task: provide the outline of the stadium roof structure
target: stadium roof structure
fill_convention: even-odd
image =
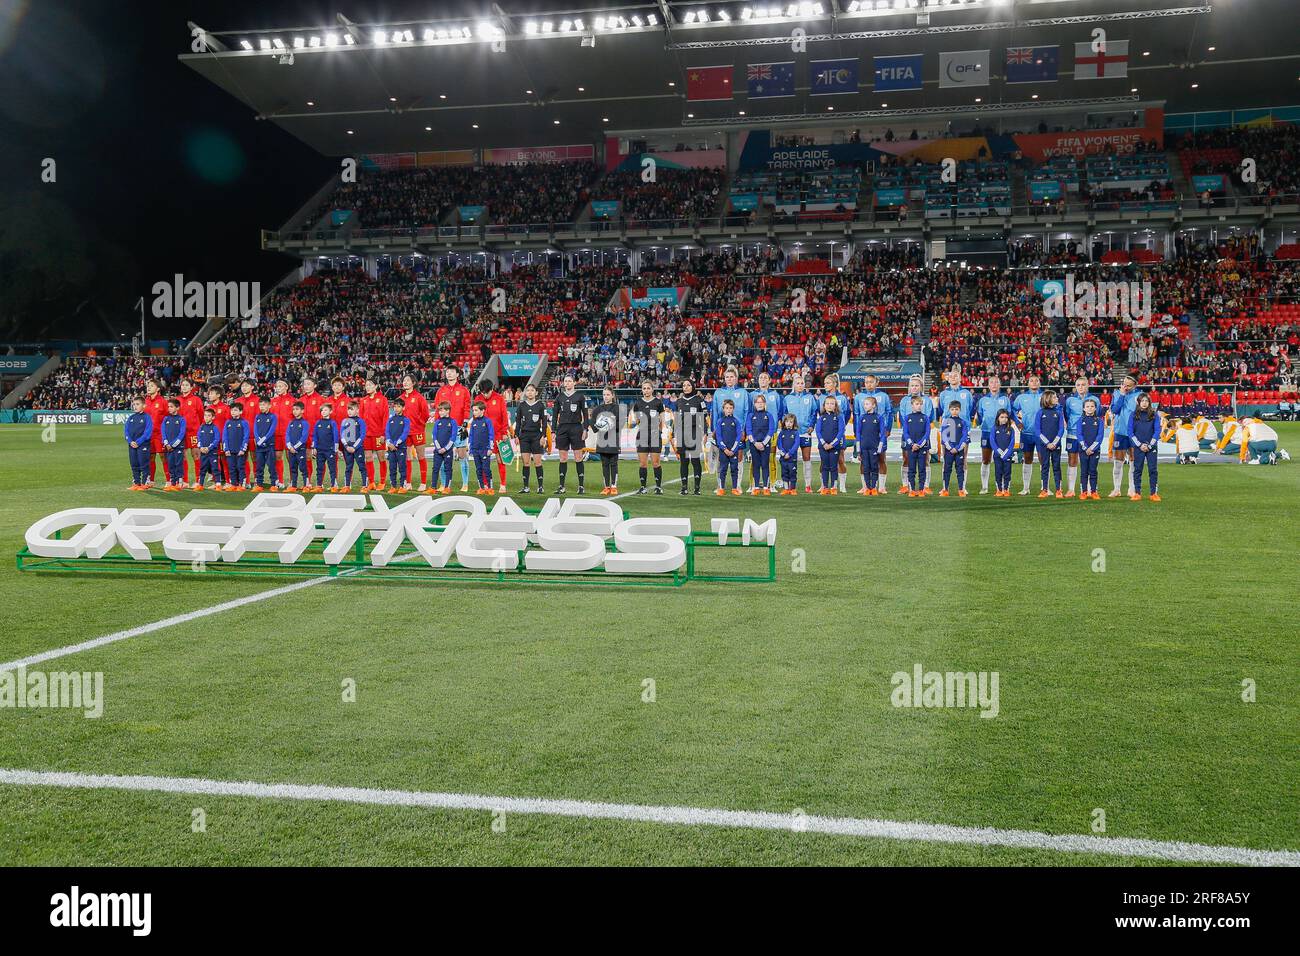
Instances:
[[[652,1],[545,13],[510,12],[493,3],[481,16],[372,23],[337,14],[333,22],[304,27],[211,32],[193,23],[195,51],[179,56],[181,61],[323,154],[579,143],[611,134],[664,130],[744,128],[859,120],[864,124],[946,115],[956,120],[1068,109],[1100,111],[1163,102],[1171,113],[1287,104],[1296,90],[1300,56],[1293,27],[1296,0],[820,0],[816,2],[712,3]],[[1129,44],[1127,77],[1097,80],[1073,79],[1074,43],[1089,40],[1097,28]],[[1056,82],[1003,83],[1004,47],[1059,45],[1060,77]],[[811,95],[804,60],[863,57],[857,94]],[[882,93],[873,89],[870,57],[925,53],[923,89]],[[940,88],[938,53],[989,49],[989,86]],[[746,65],[797,61],[795,95],[751,100],[743,87]],[[690,102],[685,95],[688,68],[721,65],[738,68],[735,94],[725,100]],[[796,30],[804,31],[802,52],[794,50]]]

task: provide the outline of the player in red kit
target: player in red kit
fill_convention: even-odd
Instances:
[[[383,444],[385,428],[389,414],[388,400],[378,388],[378,384],[372,375],[368,375],[364,386],[365,394],[359,401],[360,416],[365,424],[366,434],[364,441],[367,484],[363,491],[377,491],[387,486],[387,458]],[[375,465],[377,459],[381,473],[376,483]]]
[[[508,439],[514,436],[510,427],[508,408],[503,396],[495,390],[494,383],[488,379],[484,379],[478,386],[478,398],[485,404],[485,415],[492,423],[497,440]],[[506,489],[506,465],[501,459],[499,452],[494,449],[493,453],[496,457],[500,492]]]
[[[331,392],[327,399],[332,408],[332,416],[336,421],[341,422],[347,417],[347,409],[350,403],[350,399],[347,390],[347,384],[344,378],[336,375],[330,382]],[[336,453],[336,468],[341,474],[341,451]]]
[[[224,427],[230,416],[230,406],[223,401],[223,390],[218,386],[214,385],[208,388],[208,407],[212,409],[214,414],[214,424],[217,430],[218,435],[224,435]],[[220,473],[217,477],[219,491],[221,484],[229,484],[229,471],[224,452],[219,450],[218,459]]]
[[[470,415],[471,397],[469,390],[459,382],[459,372],[455,367],[449,366],[444,370],[445,384],[438,389],[435,395],[434,405],[438,406],[445,401],[450,405],[450,417],[458,423],[459,431],[456,446],[456,454],[461,463],[462,491],[468,491],[468,441],[464,431],[465,424]]]
[[[189,466],[192,461],[194,481],[191,487],[195,490],[199,490],[200,458],[198,447],[198,431],[203,422],[203,401],[188,378],[182,378],[179,383],[179,395],[178,399],[179,413],[185,421],[186,427],[185,446],[189,454],[184,458],[182,477],[183,483],[189,480]]]
[[[290,393],[287,380],[280,378],[275,382],[273,395],[270,402],[270,411],[277,416],[277,429],[275,439],[276,458],[275,467],[277,488],[284,488],[284,468],[287,457],[286,448],[286,432],[289,422],[293,416],[292,411],[295,399]]]
[[[402,380],[403,391],[400,396],[404,404],[404,413],[410,421],[410,430],[408,440],[408,448],[418,461],[420,478],[419,492],[427,492],[427,461],[425,457],[426,435],[430,411],[427,400],[415,387],[415,381],[411,375],[405,375]],[[411,482],[411,460],[408,454],[406,481],[408,486]]]
[[[241,407],[243,420],[249,423],[248,428],[252,429],[252,423],[260,410],[260,400],[255,389],[255,382],[251,379],[246,379],[240,382],[240,395],[235,398],[232,404],[236,404]],[[245,469],[245,474],[251,475],[255,466],[255,454],[250,440]]]
[[[168,401],[161,391],[160,382],[156,379],[148,379],[145,384],[146,398],[144,404],[144,412],[150,416],[153,424],[153,433],[151,441],[149,484],[153,484],[158,459],[164,455],[162,444],[162,420],[168,413]]]
[[[325,404],[325,396],[316,390],[316,378],[303,378],[303,394],[299,394],[298,401],[303,403],[303,418],[307,420],[307,475],[316,475],[316,450],[313,446],[316,424],[321,418],[321,406]]]

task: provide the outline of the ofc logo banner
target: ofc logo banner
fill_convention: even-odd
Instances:
[[[989,86],[989,50],[984,50],[940,53],[940,88]]]
[[[875,80],[874,87],[876,91],[918,90],[922,88],[922,74],[923,54],[897,56],[875,57],[873,63]]]
[[[809,63],[810,77],[810,95],[823,95],[857,93],[859,80],[859,59],[855,58],[828,60],[814,60]]]

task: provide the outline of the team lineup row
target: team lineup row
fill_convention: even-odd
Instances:
[[[1082,376],[1064,400],[1031,377],[1028,388],[1012,398],[994,376],[980,397],[961,383],[961,369],[952,369],[937,400],[923,393],[919,375],[897,406],[872,375],[854,395],[831,373],[815,394],[797,377],[789,393],[773,391],[760,375],[757,389],[742,388],[734,367],[708,399],[686,379],[673,399],[658,395],[650,381],[628,409],[606,388],[601,403],[590,402],[568,377],[550,409],[530,384],[513,413],[490,382],[480,383],[477,401],[449,367],[431,405],[409,375],[391,401],[369,377],[362,396],[348,396],[342,378],[331,382],[331,395],[321,394],[309,377],[296,398],[282,378],[271,393],[259,395],[249,380],[228,403],[221,387],[210,387],[206,405],[191,381],[182,379],[177,396],[165,397],[158,382],[148,382],[123,428],[132,463],[132,489],[152,487],[160,458],[165,466],[166,490],[205,487],[209,479],[227,490],[268,487],[342,490],[352,486],[354,470],[364,490],[412,491],[412,466],[418,466],[421,493],[449,492],[455,460],[460,462],[462,492],[468,490],[471,460],[480,494],[505,488],[506,466],[517,452],[522,456],[523,490],[529,492],[533,470],[542,491],[544,454],[557,451],[562,495],[572,457],[581,493],[585,493],[585,458],[593,450],[602,461],[602,494],[617,493],[621,431],[632,427],[642,494],[653,471],[655,493],[662,494],[662,460],[666,449],[680,460],[682,493],[700,493],[704,466],[718,474],[717,493],[738,492],[741,461],[750,460],[753,494],[771,494],[773,464],[778,464],[780,493],[797,492],[799,460],[804,462],[804,490],[812,491],[812,451],[817,450],[824,494],[846,492],[845,453],[855,451],[862,467],[862,495],[886,493],[886,445],[897,428],[904,457],[903,493],[929,493],[928,463],[944,462],[944,491],[955,477],[957,494],[965,495],[965,454],[978,426],[983,494],[993,473],[998,496],[1009,495],[1011,462],[1022,462],[1022,495],[1029,494],[1036,456],[1041,496],[1073,497],[1080,477],[1083,496],[1096,497],[1096,474],[1103,451],[1112,459],[1113,497],[1138,495],[1137,473],[1146,471],[1152,494],[1158,494],[1156,448],[1166,429],[1163,417],[1129,377],[1104,401]],[[1131,462],[1128,486],[1123,485],[1124,462]]]

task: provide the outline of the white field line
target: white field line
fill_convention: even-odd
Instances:
[[[291,593],[333,580],[339,577],[361,573],[365,568],[345,570],[336,576],[320,576],[178,615],[74,644],[46,651],[8,662],[0,663],[0,673],[93,649],[160,630]],[[393,561],[409,560],[415,555],[402,555]],[[624,498],[636,493],[630,492],[615,497]],[[668,481],[665,485],[680,482],[679,478]]]
[[[0,784],[99,790],[111,790],[348,803],[369,805],[498,812],[595,820],[613,820],[689,826],[708,826],[885,839],[1157,859],[1181,863],[1211,863],[1265,866],[1300,866],[1300,851],[1256,849],[1120,837],[1109,837],[856,818],[811,816],[801,814],[593,802],[589,801],[310,785],[270,784],[175,777],[111,775],[0,769]]]

